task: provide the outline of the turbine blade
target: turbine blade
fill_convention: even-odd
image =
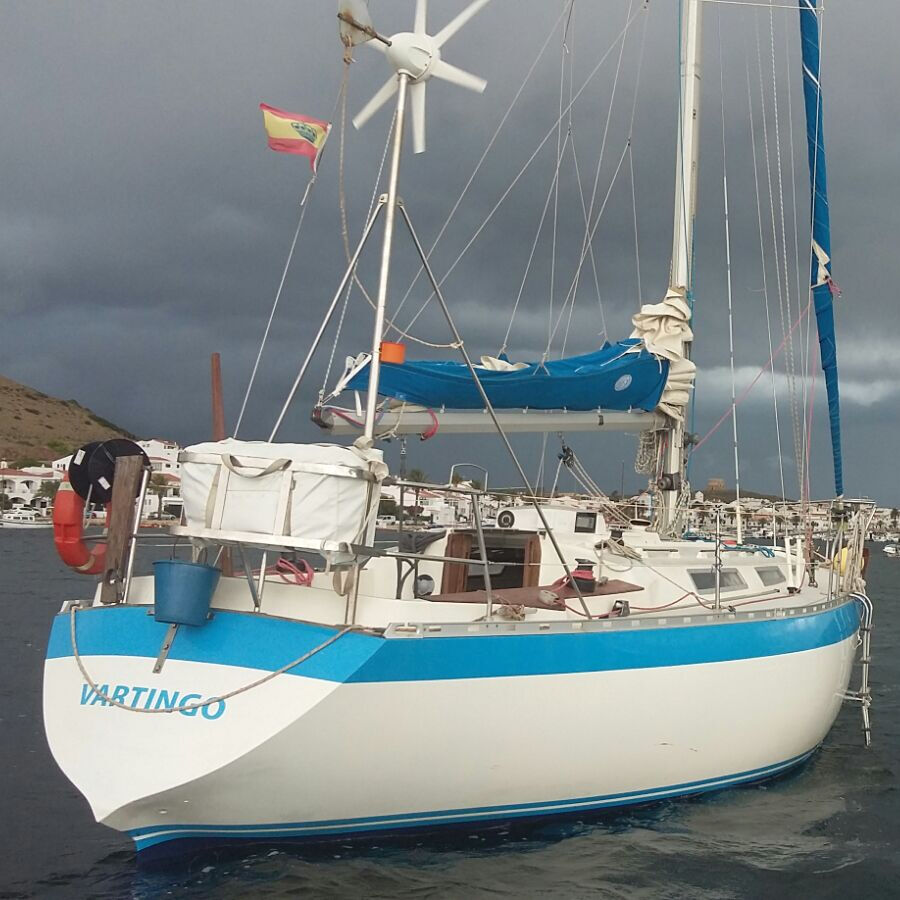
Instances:
[[[450,64],[441,59],[433,61],[430,71],[431,76],[457,85],[482,94],[487,83],[484,79]]]
[[[490,1],[488,0],[475,0],[469,6],[460,13],[449,23],[434,36],[434,40],[438,49],[478,12]]]
[[[411,85],[410,90],[413,146],[414,153],[424,152],[426,148],[425,128],[426,96],[426,82],[422,81]]]
[[[427,0],[417,0],[413,32],[417,34],[423,34],[427,33],[426,18],[427,20]]]
[[[361,128],[372,116],[376,112],[395,94],[398,88],[397,77],[393,74],[390,79],[383,85],[353,119],[353,124],[356,129]]]

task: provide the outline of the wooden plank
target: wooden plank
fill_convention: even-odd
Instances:
[[[468,575],[468,564],[444,562],[441,589],[443,594],[455,594],[465,591]],[[445,556],[466,559],[470,557],[473,543],[471,534],[464,532],[451,532],[447,540]]]
[[[527,536],[524,551],[524,565],[522,587],[529,588],[537,587],[539,583],[541,558],[541,542],[540,537],[536,534]]]
[[[220,354],[216,352],[211,355],[211,391],[212,413],[212,440],[221,442],[226,437]],[[222,574],[227,577],[233,576],[233,565],[230,547],[222,547],[221,566]]]
[[[112,496],[108,514],[108,530],[106,556],[106,570],[103,577],[100,597],[101,603],[110,604],[120,602],[123,590],[128,551],[134,525],[135,499],[138,492],[142,475],[143,456],[126,456],[116,459]]]
[[[211,391],[212,413],[212,440],[220,441],[225,439],[225,422],[223,398],[221,368],[220,354],[216,352],[211,355]]]

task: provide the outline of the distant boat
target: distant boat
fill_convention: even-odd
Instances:
[[[8,510],[0,515],[0,527],[11,529],[45,529],[52,528],[52,521],[48,518],[38,515],[37,511],[30,509],[21,509],[17,510]]]
[[[884,554],[893,557],[900,557],[900,545],[891,543],[884,545],[883,550]]]

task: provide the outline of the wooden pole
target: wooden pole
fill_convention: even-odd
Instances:
[[[116,459],[112,496],[108,514],[108,528],[106,558],[106,569],[102,582],[100,598],[102,604],[114,604],[122,601],[124,592],[125,571],[135,518],[135,499],[139,492],[144,456],[126,456]]]
[[[212,438],[216,441],[225,440],[225,423],[223,397],[220,354],[216,352],[211,355],[211,382],[212,404]]]
[[[211,391],[212,413],[212,438],[216,441],[225,440],[226,434],[221,369],[221,360],[219,352],[214,352],[211,356]],[[230,548],[222,548],[221,563],[222,574],[228,577],[233,576],[233,566]]]

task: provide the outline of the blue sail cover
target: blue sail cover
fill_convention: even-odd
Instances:
[[[825,377],[833,455],[835,486],[837,497],[843,494],[839,391],[832,291],[830,229],[823,127],[823,106],[819,75],[820,57],[819,24],[816,11],[816,0],[799,0],[805,110],[807,127],[808,157],[811,191],[811,210],[813,246],[811,254],[811,287],[818,332],[821,362]]]
[[[668,362],[651,354],[644,349],[632,350],[639,340],[629,339],[584,355],[541,363],[530,363],[527,368],[511,371],[496,371],[478,368],[478,377],[494,407],[500,409],[564,409],[578,411],[601,409],[623,412],[632,409],[653,410],[659,402],[668,374]],[[409,361],[402,364],[382,363],[379,382],[379,394],[429,408],[484,409],[484,404],[467,366],[461,362],[439,361]],[[363,391],[368,389],[369,369],[367,364],[348,383],[348,388]]]

